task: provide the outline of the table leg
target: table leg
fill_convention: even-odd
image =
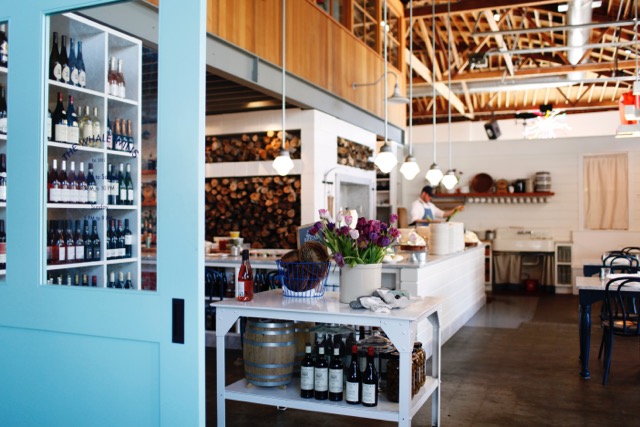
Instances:
[[[440,380],[441,372],[441,334],[438,311],[427,317],[432,326],[433,335],[432,338],[432,375],[438,382],[437,388],[432,395],[432,426],[439,426],[441,421],[440,412],[440,404],[441,384]]]
[[[238,317],[237,314],[220,307],[216,308],[216,369],[217,413],[217,427],[224,427],[226,422],[226,406],[225,402],[226,398],[225,392],[226,382],[226,378],[225,374],[226,370],[225,362],[226,358],[225,338],[227,333]]]
[[[581,303],[579,306],[580,313],[579,318],[580,357],[581,367],[580,375],[585,379],[590,379],[590,373],[588,368],[590,348],[591,322],[591,303]]]

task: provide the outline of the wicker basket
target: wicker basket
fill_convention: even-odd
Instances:
[[[278,260],[277,263],[278,271],[278,275],[283,285],[283,295],[291,297],[320,297],[324,295],[325,287],[331,263],[329,262],[285,262]]]

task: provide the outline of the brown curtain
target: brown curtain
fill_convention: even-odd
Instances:
[[[629,221],[628,214],[629,207],[628,194],[628,162],[626,153],[601,155],[584,156],[584,206],[585,228],[593,230],[627,230]]]

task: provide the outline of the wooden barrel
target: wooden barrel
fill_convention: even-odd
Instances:
[[[294,373],[298,377],[301,370],[301,363],[305,355],[305,348],[307,342],[311,344],[313,348],[315,333],[311,332],[311,328],[315,326],[315,322],[295,322],[294,329],[296,347]]]
[[[272,387],[285,385],[291,382],[293,372],[296,349],[296,344],[294,334],[294,323],[290,321],[265,319],[248,319],[244,334],[243,355],[246,380],[254,385]]]

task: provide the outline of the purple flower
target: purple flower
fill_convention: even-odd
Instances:
[[[394,213],[390,215],[390,223],[392,224],[396,223],[398,219],[398,215]]]
[[[339,234],[346,236],[349,235],[350,228],[349,227],[345,225],[345,226],[340,227],[339,232]]]
[[[321,219],[326,219],[329,221],[331,221],[331,218],[329,213],[328,210],[324,209],[320,209],[319,211],[319,215]]]
[[[337,254],[334,254],[334,259],[339,267],[343,267],[345,265],[343,255],[339,253],[335,253]]]
[[[309,234],[313,236],[314,236],[319,232],[321,231],[322,227],[322,223],[320,222],[316,222],[309,231]]]
[[[350,226],[353,221],[353,216],[351,215],[346,215],[345,217],[344,215],[344,220],[347,225]]]
[[[397,239],[400,235],[400,233],[398,229],[392,227],[391,229],[390,227],[389,234],[395,239]]]
[[[351,229],[349,232],[350,237],[355,240],[357,240],[359,237],[360,236],[358,230],[354,229]]]
[[[327,224],[327,228],[329,231],[333,231],[335,228],[335,223],[329,223]]]
[[[391,242],[388,236],[381,236],[377,243],[378,246],[383,248],[389,246]]]
[[[368,239],[373,242],[376,242],[379,236],[379,234],[375,232],[370,232],[368,236]]]

